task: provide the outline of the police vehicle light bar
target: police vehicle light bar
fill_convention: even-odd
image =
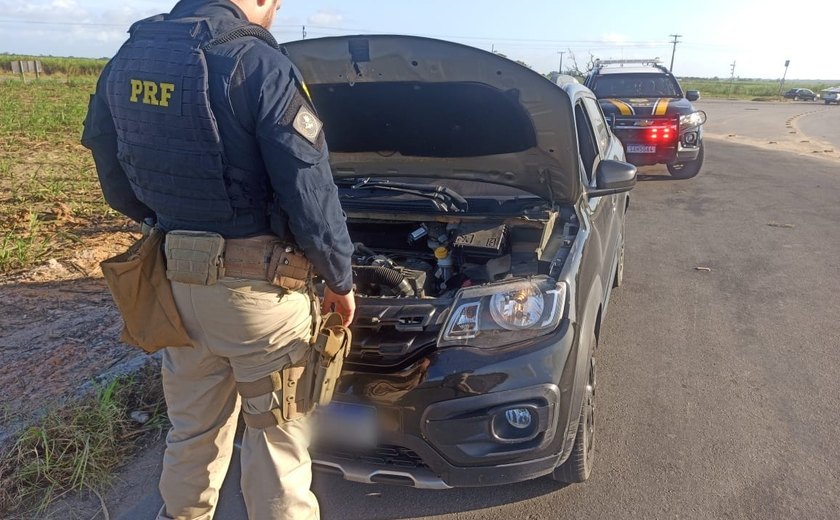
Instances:
[[[650,59],[609,59],[605,60],[599,59],[595,62],[596,67],[607,65],[621,65],[621,66],[629,64],[642,65],[658,65],[662,62],[658,57]]]

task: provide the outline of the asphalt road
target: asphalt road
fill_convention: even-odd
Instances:
[[[705,167],[697,179],[672,181],[662,167],[645,169],[634,194],[627,223],[627,261],[624,287],[614,292],[599,348],[595,468],[587,484],[562,487],[545,479],[496,488],[425,491],[399,487],[354,484],[327,476],[316,477],[315,487],[326,520],[420,519],[688,518],[693,519],[839,518],[840,506],[840,350],[840,162],[708,139]],[[735,122],[737,133],[772,140],[766,125],[790,118],[790,104],[777,104],[774,114]],[[217,519],[244,520],[235,471],[226,489]],[[153,518],[159,502],[151,495],[118,518],[140,520]],[[840,107],[832,107],[816,121],[800,121],[799,129],[840,127]],[[720,122],[720,134],[730,131]]]
[[[769,149],[781,150],[811,156],[818,155],[840,160],[840,132],[837,125],[840,120],[840,105],[827,105],[817,102],[757,102],[745,101],[702,100],[695,105],[708,114],[708,121],[705,127],[706,135],[736,143],[753,145]]]

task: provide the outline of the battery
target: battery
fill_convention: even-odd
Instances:
[[[461,225],[452,246],[455,253],[459,259],[460,263],[484,263],[489,260],[501,256],[507,252],[508,240],[508,230],[505,224],[499,225],[478,223]]]

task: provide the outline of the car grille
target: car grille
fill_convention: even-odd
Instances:
[[[313,451],[313,458],[318,459],[318,455],[323,455],[332,459],[344,461],[357,462],[392,468],[413,469],[428,468],[419,455],[407,448],[394,445],[380,445],[376,449],[365,451],[346,451],[337,449],[326,451]]]
[[[389,366],[398,364],[422,350],[433,347],[436,343],[438,333],[448,313],[449,301],[435,305],[431,303],[390,305],[371,304],[361,305],[357,308],[357,312],[353,327],[353,344],[348,362],[365,365]]]

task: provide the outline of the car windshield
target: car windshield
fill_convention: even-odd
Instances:
[[[593,84],[593,90],[599,98],[627,98],[650,97],[681,97],[681,92],[678,85],[670,76],[663,74],[639,73],[641,74],[605,74],[597,76]]]

